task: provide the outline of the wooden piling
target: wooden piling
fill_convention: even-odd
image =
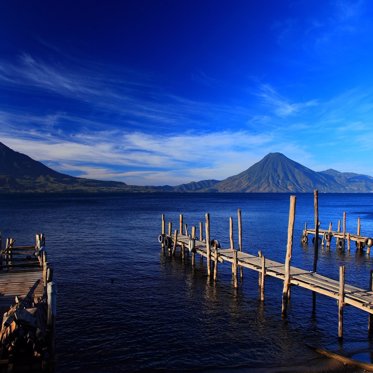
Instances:
[[[184,227],[185,227],[184,231],[184,235],[187,236],[188,236],[188,224],[185,224]]]
[[[368,319],[368,334],[369,338],[373,338],[373,315],[371,314],[369,314]],[[367,288],[371,291],[373,291],[373,270],[370,270],[369,283],[369,287]]]
[[[360,217],[358,217],[357,222],[357,235],[360,236],[361,230],[361,226]]]
[[[166,224],[165,220],[165,216],[166,215],[162,214],[162,224],[161,231],[162,235],[165,235],[165,224]]]
[[[210,217],[209,213],[206,213],[205,218],[205,231],[206,241],[207,261],[207,271],[209,278],[211,275],[211,253],[210,234]]]
[[[343,212],[343,238],[345,241],[346,233],[346,212]]]
[[[338,309],[338,338],[341,339],[343,338],[343,314],[344,302],[345,290],[344,292],[345,284],[345,266],[340,266],[339,275],[339,288]]]
[[[229,219],[229,232],[230,244],[230,248],[233,249],[234,249],[234,245],[233,230],[233,219],[231,216]]]
[[[240,252],[244,251],[243,250],[242,237],[242,214],[241,209],[239,209],[237,210],[238,228],[238,247]],[[243,268],[244,267],[240,266],[240,277],[242,280],[243,276]]]
[[[196,231],[196,227],[194,226],[192,226],[191,234],[191,238],[193,243],[191,251],[192,259],[192,265],[194,268],[195,264],[195,251],[194,246],[195,248]]]
[[[286,317],[287,313],[288,297],[288,293],[290,286],[290,266],[291,262],[292,250],[294,230],[294,226],[296,206],[296,196],[291,196],[290,199],[289,217],[288,228],[287,249],[286,253],[285,266],[285,271],[283,291],[282,300],[282,318]]]
[[[184,215],[180,214],[179,219],[179,231],[182,236],[183,233],[183,216]]]
[[[350,252],[351,244],[351,238],[350,233],[347,233],[347,244],[348,252]]]
[[[337,232],[340,233],[341,227],[341,222],[339,219],[338,222]]]
[[[318,190],[314,190],[314,220],[315,228],[314,247],[314,255],[313,268],[313,272],[317,271],[318,251],[318,247],[319,227],[319,220],[318,201]]]
[[[261,272],[258,272],[258,284],[260,290],[261,282]],[[261,258],[262,258],[263,254],[262,256],[262,252],[260,249],[258,252],[258,257]]]
[[[238,286],[237,276],[238,260],[238,255],[237,250],[233,249],[233,259],[232,266],[233,280],[233,284],[234,288],[237,288]]]
[[[261,261],[261,274],[260,291],[260,299],[263,303],[264,299],[264,297],[265,281],[266,269],[265,264],[266,266],[266,260],[264,256],[262,256]]]
[[[199,239],[202,243],[203,241],[203,224],[201,221],[199,224]]]
[[[214,271],[213,278],[215,282],[217,280],[218,268],[218,248],[219,247],[215,246],[214,257]]]
[[[172,252],[172,256],[174,256],[176,252],[177,242],[178,234],[178,232],[177,228],[174,232],[174,239]]]
[[[170,236],[171,238],[172,232],[172,222],[169,222],[168,225],[168,236]]]
[[[230,245],[230,249],[233,250],[234,250],[234,246],[233,231],[233,220],[231,216],[229,219],[229,231]],[[234,267],[233,262],[232,265],[232,273],[235,277],[236,276],[237,268]]]
[[[47,284],[47,328],[49,343],[49,347],[52,354],[54,353],[54,344],[55,324],[56,315],[57,303],[56,305],[57,289],[55,283],[52,281]]]

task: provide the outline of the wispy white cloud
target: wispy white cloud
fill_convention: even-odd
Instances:
[[[262,103],[273,113],[280,117],[285,117],[290,116],[296,114],[305,109],[312,107],[317,106],[317,100],[311,100],[304,102],[292,102],[288,99],[278,93],[271,85],[267,84],[261,84],[259,91],[255,94],[262,99]]]

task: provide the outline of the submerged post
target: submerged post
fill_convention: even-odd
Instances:
[[[345,285],[345,266],[340,266],[339,277],[339,288],[338,309],[338,338],[341,339],[343,338],[343,313],[344,301],[344,297],[345,291],[344,293]]]
[[[208,275],[210,278],[211,272],[211,256],[210,237],[210,218],[209,213],[206,213],[205,218],[206,219],[205,226],[206,242],[207,260],[207,269]]]
[[[282,318],[286,317],[287,311],[288,300],[290,284],[290,266],[291,262],[292,250],[294,230],[294,226],[296,206],[296,196],[290,196],[289,220],[288,225],[288,230],[287,247],[285,263],[285,271],[284,284],[282,298]]]
[[[242,216],[241,209],[239,209],[237,210],[238,226],[238,243],[239,251],[241,252],[243,251],[242,238]],[[243,268],[244,267],[240,266],[240,277],[242,280],[243,276]]]

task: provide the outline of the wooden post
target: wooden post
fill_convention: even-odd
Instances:
[[[161,232],[163,236],[165,233],[165,223],[166,225],[165,220],[165,216],[166,215],[162,214],[162,225]]]
[[[313,272],[317,271],[318,251],[318,246],[319,226],[319,220],[318,201],[318,190],[314,190],[314,216],[315,230],[314,249],[314,251]]]
[[[172,222],[169,222],[168,225],[168,236],[170,236],[171,238],[172,232]]]
[[[218,268],[218,250],[217,246],[215,246],[214,259],[215,260],[214,267],[214,271],[213,278],[215,282],[217,280]]]
[[[368,334],[369,338],[372,338],[373,336],[373,315],[371,314],[369,314],[368,319]],[[368,289],[371,291],[373,291],[373,270],[370,270],[369,285]]]
[[[161,244],[162,253],[165,254],[165,245],[164,241],[165,237],[165,216],[166,215],[162,214],[161,219],[161,232],[163,239],[163,240]],[[40,238],[37,234],[37,241],[36,239],[37,244],[39,247],[40,249]]]
[[[233,220],[231,216],[229,219],[229,230],[230,244],[230,248],[233,249],[234,249],[234,245],[233,232]]]
[[[175,230],[174,233],[174,239],[172,252],[172,256],[174,256],[176,252],[177,243],[178,235],[178,230]]]
[[[203,224],[201,221],[199,224],[199,228],[200,238],[199,238],[202,243],[203,239]]]
[[[350,233],[347,233],[347,237],[348,251],[350,251],[351,245],[351,240]]]
[[[205,218],[206,219],[205,224],[206,245],[207,257],[207,269],[208,275],[210,278],[211,274],[211,256],[210,237],[210,218],[209,213],[206,213]]]
[[[287,313],[288,297],[290,285],[290,267],[291,261],[293,240],[294,230],[294,226],[296,207],[296,196],[291,196],[290,199],[289,218],[288,227],[288,231],[287,246],[285,264],[285,271],[284,284],[282,298],[282,318],[286,317]]]
[[[185,227],[184,235],[188,236],[188,225],[186,224],[184,225]]]
[[[346,233],[346,212],[343,212],[343,238],[345,241]]]
[[[258,272],[258,285],[260,289],[261,283],[261,274],[262,273]],[[260,249],[258,252],[258,257],[261,258],[262,258],[263,254],[262,256],[262,252]]]
[[[57,290],[56,286],[53,282],[49,282],[47,285],[47,328],[49,336],[49,339],[52,351],[53,353],[54,347],[54,333],[55,329],[56,307],[56,302]]]
[[[195,245],[196,231],[196,227],[194,226],[192,226],[191,237],[193,243],[192,252],[192,265],[194,268],[195,264]]]
[[[238,243],[239,251],[241,252],[243,251],[242,236],[242,216],[241,209],[238,209],[237,213],[238,223]],[[240,277],[242,280],[243,276],[243,268],[244,267],[240,266]]]
[[[185,245],[183,242],[181,245],[181,255],[183,261],[185,257]]]
[[[266,269],[265,267],[266,261],[264,256],[262,256],[261,259],[261,274],[260,291],[260,299],[263,303],[264,300],[264,296],[265,282]]]
[[[341,339],[343,338],[343,316],[344,298],[345,278],[345,266],[340,266],[339,277],[339,289],[338,310],[338,338]]]
[[[340,233],[341,227],[341,222],[342,221],[338,220],[338,225],[337,232]]]
[[[180,214],[179,219],[179,229],[180,235],[183,235],[183,216],[184,215]]]
[[[232,265],[233,279],[233,284],[234,288],[237,288],[238,286],[237,275],[238,259],[237,254],[237,250],[233,249],[233,261]]]
[[[357,235],[360,236],[361,232],[361,226],[360,217],[358,217],[357,222]]]

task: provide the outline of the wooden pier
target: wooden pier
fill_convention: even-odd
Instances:
[[[296,201],[296,197],[291,195],[290,200],[287,246],[284,264],[264,257],[259,251],[258,256],[243,252],[242,243],[242,230],[241,211],[238,209],[238,247],[234,246],[233,231],[233,221],[230,217],[230,247],[222,248],[217,240],[211,240],[210,233],[210,218],[208,213],[205,217],[205,238],[203,234],[203,224],[199,222],[199,234],[197,239],[197,229],[193,226],[189,234],[188,226],[183,224],[183,216],[180,214],[179,229],[172,232],[172,222],[168,223],[168,232],[166,232],[166,225],[165,216],[162,214],[162,224],[161,233],[158,238],[164,254],[168,252],[172,256],[179,250],[183,258],[187,255],[191,255],[192,266],[195,266],[195,254],[207,259],[207,275],[216,281],[218,274],[218,266],[224,263],[230,263],[232,268],[233,286],[238,287],[237,276],[243,276],[242,268],[246,268],[258,272],[259,276],[260,299],[264,301],[265,289],[265,281],[267,276],[273,277],[283,281],[282,304],[282,316],[286,318],[291,286],[297,286],[328,297],[337,300],[338,306],[338,337],[343,338],[343,310],[345,305],[352,306],[368,313],[369,317],[368,327],[369,335],[373,334],[373,297],[372,284],[368,290],[345,283],[345,266],[340,266],[339,279],[328,278],[314,271],[309,271],[291,266]],[[318,222],[318,209],[315,208],[316,221]],[[317,256],[313,267],[317,268]],[[317,192],[314,199],[317,200]]]
[[[1,235],[0,239],[0,311],[3,316],[0,333],[0,372],[53,372],[54,336],[54,329],[56,309],[56,291],[53,279],[53,268],[48,264],[45,246],[45,238],[43,234],[36,234],[35,245],[23,246],[17,246],[14,238],[7,238],[3,249]]]
[[[308,228],[306,223],[302,235],[301,242],[304,244],[308,244],[308,236],[313,236],[312,240],[314,241],[317,235],[319,241],[323,247],[325,244],[328,249],[331,245],[332,239],[335,238],[336,242],[336,247],[341,250],[347,248],[349,251],[351,248],[351,243],[354,242],[357,250],[363,250],[366,246],[366,253],[370,255],[371,248],[373,245],[373,238],[367,236],[361,235],[361,225],[360,218],[358,218],[357,223],[357,232],[353,233],[347,232],[346,227],[346,212],[343,213],[343,226],[341,230],[341,220],[338,221],[338,229],[333,231],[332,227],[332,223],[330,223],[328,229],[312,228]]]

